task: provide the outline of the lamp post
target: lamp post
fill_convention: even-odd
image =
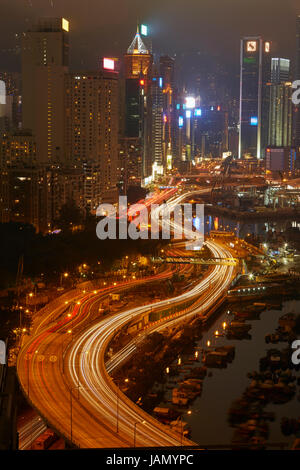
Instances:
[[[63,272],[65,273],[61,273],[60,278],[60,287],[62,287],[63,276],[65,279],[69,276],[69,273],[67,272]]]
[[[184,430],[183,427],[182,416],[180,416],[181,430],[181,448],[183,445]],[[192,413],[191,409],[190,411],[189,409],[187,412],[187,415],[191,415]]]
[[[118,389],[116,394],[117,402],[117,428],[116,432],[119,433],[119,392]]]
[[[116,420],[117,418],[116,425],[116,432],[119,433],[119,396],[120,380],[118,380],[116,379],[117,386],[116,397]],[[125,383],[128,383],[130,379],[126,378],[124,380]]]
[[[62,372],[64,375],[64,339],[65,339],[63,335],[62,340]],[[72,334],[72,336],[71,340],[73,340],[73,327],[72,330],[67,330],[67,334]]]
[[[147,422],[144,420],[141,422],[135,422],[134,425],[134,441],[133,445],[135,449],[136,446],[136,429],[138,424],[144,424]]]
[[[78,393],[79,395],[79,391],[80,385],[79,384],[76,386],[74,386],[70,388],[70,437],[71,447],[73,443],[72,441],[73,439],[73,407],[72,400],[73,396],[72,391],[77,388],[78,389]]]

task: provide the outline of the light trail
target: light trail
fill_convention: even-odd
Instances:
[[[34,416],[36,417],[30,419],[30,421],[22,426],[18,429],[19,439],[19,450],[24,450],[30,448],[32,443],[47,429],[47,426],[43,420],[38,416]]]
[[[122,312],[90,328],[75,343],[70,350],[69,362],[70,366],[69,371],[74,385],[79,384],[81,388],[81,394],[95,413],[105,417],[105,421],[114,427],[117,417],[117,407],[116,398],[118,392],[120,401],[119,412],[119,431],[125,435],[130,434],[130,430],[136,421],[147,423],[140,429],[138,440],[139,445],[148,446],[155,446],[178,445],[178,439],[174,438],[167,427],[162,431],[159,423],[144,412],[117,389],[105,369],[104,360],[104,353],[110,340],[118,329],[136,317],[149,310],[149,305]],[[211,307],[229,285],[232,279],[234,267],[216,266],[212,273],[203,281],[190,291],[172,299],[172,304],[179,303],[194,296],[198,296],[206,290],[212,280],[215,280],[214,285],[206,295],[201,307],[197,306],[189,312],[187,316],[194,316],[199,310]],[[119,356],[118,360],[114,362],[114,366],[118,365],[132,353],[132,343],[128,349]],[[214,242],[207,242],[215,257],[220,256],[223,252]],[[168,306],[170,299],[152,304],[152,309]],[[156,329],[162,329],[164,325],[159,325]],[[180,319],[174,319],[175,323]],[[228,252],[224,250],[223,255]]]
[[[39,330],[39,335],[30,340],[18,356],[18,373],[23,388],[26,394],[26,378],[30,379],[30,398],[53,428],[70,440],[70,421],[73,422],[72,437],[73,442],[82,447],[106,447],[133,446],[133,431],[138,423],[136,437],[136,446],[181,446],[181,437],[167,426],[160,423],[142,410],[127,398],[114,383],[108,373],[123,363],[134,352],[135,346],[132,341],[108,361],[106,371],[105,352],[110,341],[117,332],[132,321],[152,311],[158,311],[171,305],[179,306],[188,302],[194,303],[180,313],[166,318],[150,326],[148,330],[144,330],[135,341],[140,342],[146,335],[203,313],[213,307],[215,303],[227,290],[235,273],[235,267],[216,265],[210,269],[206,277],[188,291],[171,299],[167,299],[147,305],[135,307],[103,318],[95,324],[86,327],[84,321],[86,316],[103,295],[103,291],[94,296],[84,296],[74,318],[85,329],[68,345],[65,372],[62,376],[59,361],[50,365],[38,361],[38,356],[56,354],[61,345],[61,332],[63,325],[50,329]],[[233,257],[229,250],[214,241],[206,241],[207,245],[215,258]],[[182,202],[188,195],[208,191],[206,189],[174,197],[169,202],[171,208]],[[73,421],[69,420],[69,407],[73,400]],[[26,365],[25,357],[28,350],[34,352]],[[183,439],[183,444],[192,445],[190,441]],[[153,280],[159,278],[163,279],[164,273],[157,277],[153,276]],[[115,427],[118,421],[118,433]],[[38,354],[34,354],[35,347]]]

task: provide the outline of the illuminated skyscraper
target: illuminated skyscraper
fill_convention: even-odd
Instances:
[[[21,109],[22,102],[21,91],[21,74],[13,72],[0,72],[0,81],[3,81],[5,83],[6,91],[6,106],[9,106],[6,110],[11,115],[10,126],[13,130],[20,129],[22,120]],[[0,106],[1,104],[1,96],[0,98]]]
[[[300,15],[297,16],[296,25],[296,73],[295,80],[300,80]],[[300,149],[300,105],[294,107],[294,115],[295,116],[294,123],[294,132],[295,144],[298,149]]]
[[[157,73],[152,79],[151,91],[152,111],[152,164],[155,164],[156,167],[161,167],[166,166],[166,159],[164,159],[163,150],[163,126],[168,118],[166,114],[163,113],[163,83],[161,78]]]
[[[147,77],[151,76],[151,73],[153,61],[153,57],[151,53],[144,43],[138,27],[136,34],[132,42],[128,48],[127,53],[124,57],[125,67],[125,75],[127,79],[132,78],[138,78]]]
[[[86,205],[91,211],[95,210],[101,198],[111,202],[115,201],[117,197],[117,182],[119,115],[119,93],[118,72],[104,70],[100,72],[90,72],[71,74],[66,74],[65,97],[65,141],[66,163],[82,167],[85,175]]]
[[[136,139],[135,146],[140,148],[140,153],[142,161],[142,178],[150,177],[152,170],[152,153],[151,130],[152,113],[151,94],[153,56],[143,41],[142,35],[138,26],[136,34],[124,57],[125,73],[125,138]]]
[[[163,155],[164,161],[166,161],[168,150],[171,148],[172,155],[175,148],[176,134],[177,128],[177,124],[175,116],[173,112],[174,84],[174,66],[175,62],[174,59],[168,56],[161,56],[159,61],[161,82],[163,89],[163,112],[164,116],[163,125]]]
[[[288,147],[292,145],[292,102],[291,98],[292,94],[292,85],[289,80],[290,74],[290,62],[288,59],[276,58],[272,58],[271,72],[270,95],[269,128],[269,132],[268,145],[280,147]]]
[[[24,34],[22,41],[22,94],[23,98],[22,111],[23,128],[32,130],[37,142],[38,161],[45,163],[64,162],[64,136],[63,132],[64,126],[64,76],[68,69],[69,57],[69,22],[62,18],[46,18],[40,20],[32,29]]]
[[[241,40],[240,57],[240,107],[239,130],[239,158],[246,154],[250,154],[259,159],[263,158],[268,139],[269,111],[269,97],[267,84],[270,80],[271,46],[270,42],[264,40],[260,37],[246,37]]]

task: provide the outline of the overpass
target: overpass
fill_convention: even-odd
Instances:
[[[151,259],[155,263],[160,263],[183,264],[207,265],[210,265],[236,266],[240,261],[236,258],[231,258],[233,257],[227,258],[202,258],[183,256],[170,256],[166,257],[155,257]]]

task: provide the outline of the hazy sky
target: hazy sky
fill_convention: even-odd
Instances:
[[[277,49],[275,55],[295,57],[295,16],[300,13],[300,0],[121,0],[0,0],[0,70],[17,69],[19,58],[14,50],[16,45],[15,33],[19,33],[28,29],[34,20],[41,16],[63,16],[71,21],[71,41],[72,67],[96,68],[100,55],[121,55],[127,48],[135,33],[137,21],[146,23],[150,26],[154,50],[164,53],[185,52],[192,50],[197,50],[219,55],[234,63],[239,60],[238,54],[239,40],[242,35],[260,34],[274,41],[274,45]]]

